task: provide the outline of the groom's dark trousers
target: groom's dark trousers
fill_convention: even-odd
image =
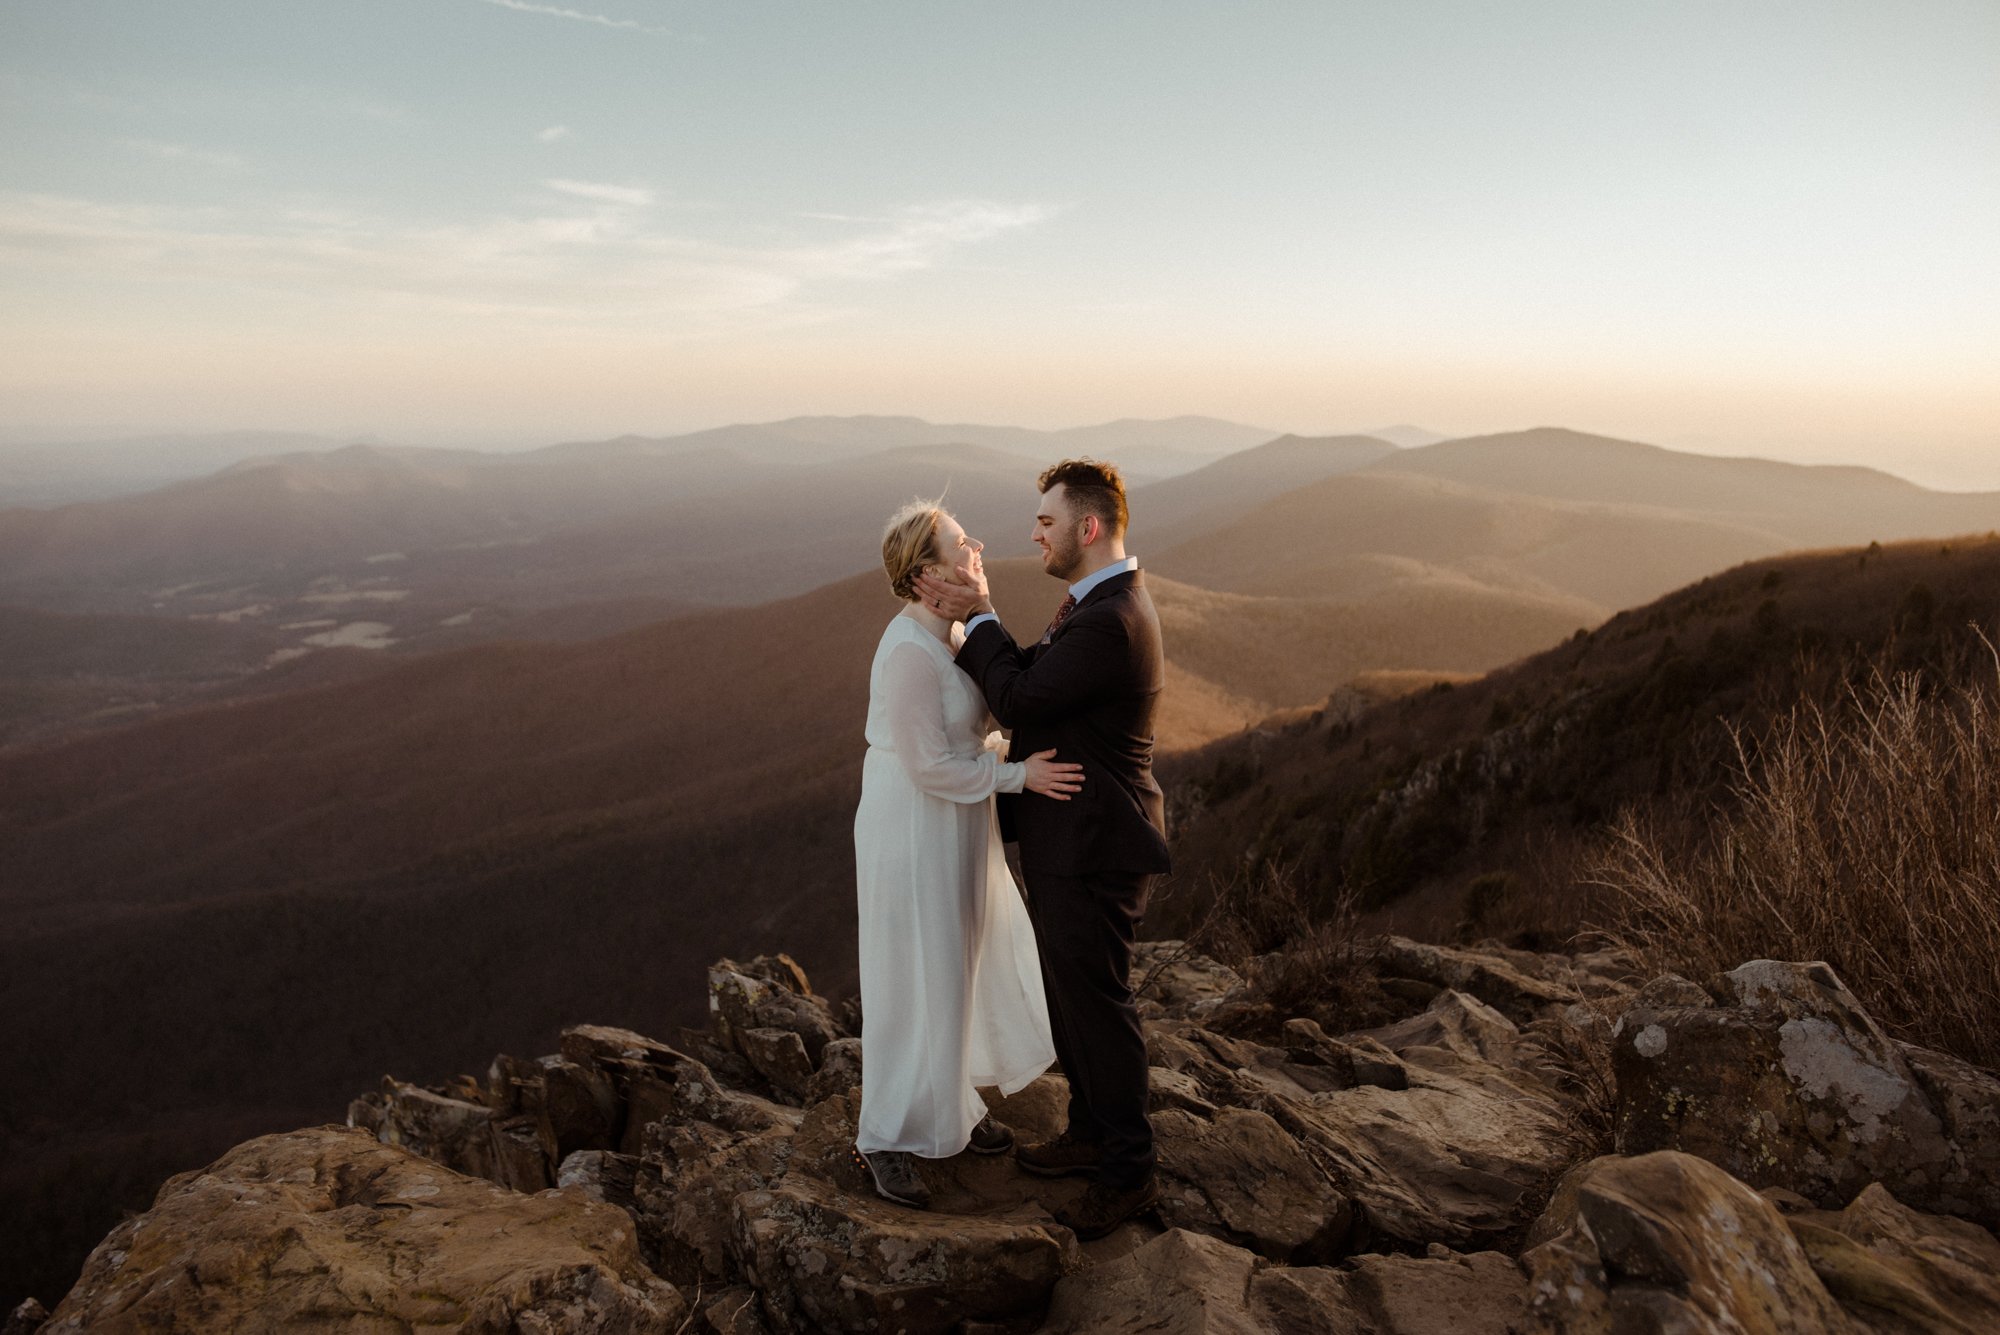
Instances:
[[[1129,982],[1132,945],[1153,875],[1170,870],[1162,796],[1151,770],[1154,719],[1164,675],[1158,619],[1140,571],[1107,578],[1086,595],[1043,642],[1024,649],[997,622],[983,622],[969,633],[956,661],[980,687],[995,718],[1012,731],[1010,758],[1017,760],[1054,747],[1059,760],[1083,765],[1083,790],[1067,803],[1029,792],[999,799],[1003,835],[1018,842],[1058,1059],[1071,1086],[1069,1133],[1101,1147],[1099,1179],[1122,1188],[1145,1180],[1154,1168],[1144,1041]]]

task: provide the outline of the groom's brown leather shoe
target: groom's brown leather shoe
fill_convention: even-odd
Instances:
[[[1055,1138],[1022,1146],[1016,1152],[1017,1163],[1027,1172],[1046,1177],[1093,1173],[1102,1159],[1102,1150],[1098,1144],[1073,1139],[1066,1131]]]
[[[971,1131],[968,1147],[975,1153],[983,1155],[998,1155],[1013,1147],[1016,1138],[1011,1130],[995,1121],[989,1112]]]
[[[1079,1240],[1088,1241],[1105,1236],[1122,1223],[1154,1205],[1159,1195],[1156,1181],[1150,1177],[1136,1186],[1120,1188],[1102,1182],[1094,1183],[1073,1203],[1055,1208],[1052,1213],[1057,1222],[1070,1229]]]

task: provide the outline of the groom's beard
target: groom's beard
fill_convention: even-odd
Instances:
[[[1082,563],[1082,552],[1080,544],[1073,539],[1061,544],[1053,542],[1049,543],[1049,557],[1046,568],[1049,574],[1067,582],[1073,581],[1075,575]]]

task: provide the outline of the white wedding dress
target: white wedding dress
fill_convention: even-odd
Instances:
[[[1003,761],[1004,745],[974,684],[953,664],[953,652],[909,616],[897,615],[885,629],[872,662],[862,792],[854,823],[858,905],[863,1077],[857,1147],[865,1152],[894,1149],[936,1159],[960,1153],[987,1108],[974,1087],[993,1086],[1012,1094],[1053,1064],[1054,1050],[1032,925],[1004,858],[992,794],[1022,791],[1026,765]]]

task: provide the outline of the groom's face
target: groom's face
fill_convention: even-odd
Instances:
[[[1066,581],[1071,580],[1081,567],[1083,559],[1080,525],[1065,494],[1066,488],[1060,483],[1043,493],[1032,539],[1041,550],[1045,573]]]

